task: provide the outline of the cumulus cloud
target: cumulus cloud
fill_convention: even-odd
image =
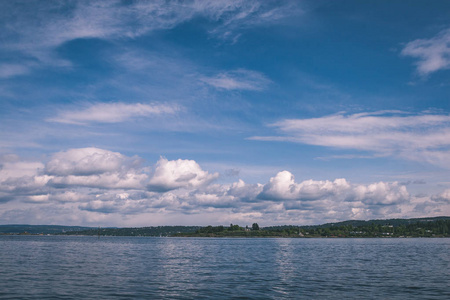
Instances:
[[[78,209],[85,211],[94,212],[104,214],[110,214],[114,213],[122,215],[133,215],[143,213],[147,210],[148,206],[146,201],[140,200],[134,200],[126,198],[122,198],[118,195],[112,197],[108,193],[107,197],[101,197],[104,195],[99,195],[99,197],[84,203],[78,204]]]
[[[72,149],[54,154],[49,162],[45,165],[46,172],[51,175],[89,175],[98,174],[137,167],[142,161],[136,157],[129,158],[119,153],[92,147],[90,148],[84,148]]]
[[[362,185],[359,185],[354,188],[351,196],[353,196],[351,200],[355,200],[360,201],[368,205],[392,205],[407,201],[410,197],[409,193],[404,185],[401,185],[397,182],[378,182],[366,186]]]
[[[118,190],[112,190],[103,193],[97,194],[88,201],[79,204],[78,208],[83,211],[98,212],[104,214],[118,213],[122,215],[130,215],[141,214],[147,211],[151,207],[150,200],[146,194],[140,191],[125,192]]]
[[[210,209],[211,208],[232,208],[239,211],[246,207],[251,206],[258,202],[257,196],[262,190],[263,184],[246,184],[243,180],[239,179],[238,181],[231,184],[209,184],[198,189],[192,190],[189,193],[178,195],[180,200],[194,208]]]
[[[265,75],[259,72],[248,70],[243,69],[239,69],[234,71],[224,72],[212,77],[204,77],[200,80],[216,88],[226,90],[252,90],[259,91],[265,89],[267,85],[271,82]]]
[[[119,206],[113,201],[94,200],[87,203],[80,204],[79,207],[82,210],[105,213],[110,213],[117,212],[119,208]]]
[[[0,180],[4,181],[10,178],[17,178],[25,176],[32,176],[37,174],[39,170],[43,169],[44,165],[40,162],[36,162],[18,161],[6,159],[8,160],[0,162]]]
[[[148,187],[150,190],[161,191],[167,191],[182,188],[195,188],[206,184],[219,177],[218,173],[211,174],[207,171],[203,171],[199,165],[194,160],[185,160],[179,159],[174,161],[170,161],[165,158],[161,157],[157,163],[155,171],[149,182]]]
[[[409,115],[403,112],[393,111],[382,111],[370,113],[349,114],[339,113],[334,115],[317,118],[301,119],[288,119],[277,122],[271,125],[279,130],[283,134],[278,136],[254,136],[249,139],[268,141],[287,141],[343,149],[348,149],[372,152],[376,156],[399,156],[406,159],[423,161],[442,166],[450,167],[450,116],[434,114]]]
[[[47,194],[43,195],[35,195],[27,196],[24,200],[24,202],[39,203],[44,203],[49,201],[49,195]]]
[[[422,75],[427,75],[434,72],[450,68],[450,29],[445,29],[435,36],[429,39],[417,39],[406,44],[401,53],[404,56],[410,56],[418,59],[416,64],[418,73]]]
[[[97,103],[81,110],[69,110],[60,112],[56,117],[47,119],[47,121],[53,122],[73,124],[102,123],[117,123],[126,121],[131,118],[152,116],[164,114],[173,114],[178,111],[178,107],[176,106],[164,104],[147,104],[137,103],[133,104],[119,103]]]
[[[232,183],[214,183],[220,174],[204,171],[195,160],[171,160],[161,157],[150,172],[139,157],[129,157],[117,152],[96,148],[79,148],[55,153],[46,163],[25,161],[14,155],[1,156],[0,181],[0,219],[7,220],[28,217],[32,220],[46,220],[45,216],[54,218],[60,214],[79,222],[85,217],[92,221],[111,215],[122,220],[138,218],[142,225],[156,225],[149,216],[174,218],[200,224],[204,218],[226,223],[248,217],[271,224],[308,224],[358,218],[358,219],[423,216],[424,211],[431,215],[441,215],[450,210],[450,191],[446,190],[433,196],[411,196],[404,184],[383,181],[365,184],[353,183],[342,178],[333,180],[305,180],[297,183],[293,174],[288,171],[278,172],[264,184],[250,184],[240,179]]]
[[[294,175],[287,171],[281,171],[276,176],[271,178],[269,182],[265,185],[262,192],[258,197],[262,199],[275,200],[316,200],[333,195],[337,195],[350,188],[350,186],[345,179],[337,179],[333,182],[329,181],[317,181],[309,180],[299,183],[295,183]]]
[[[48,183],[57,187],[78,186],[108,188],[139,188],[143,186],[148,177],[141,169],[142,160],[137,157],[127,157],[119,153],[97,148],[82,148],[78,149],[72,149],[54,154],[51,159],[46,165],[45,169],[48,174],[54,176]]]
[[[47,183],[52,177],[42,173],[44,166],[43,162],[24,161],[20,161],[19,157],[12,155],[8,155],[0,158],[0,202],[5,202],[13,200],[18,197],[38,195],[45,193]]]
[[[278,173],[275,177],[272,177],[268,183],[264,185],[263,190],[258,196],[259,199],[278,201],[298,200],[306,202],[319,200],[332,199],[337,201],[358,202],[368,205],[391,205],[400,203],[408,200],[410,196],[405,186],[395,182],[380,182],[367,185],[358,185],[350,184],[347,180],[342,178],[331,181],[327,180],[323,181],[307,180],[296,184],[294,175],[288,171],[283,171]],[[310,206],[315,204],[305,204],[304,207]]]
[[[214,194],[200,193],[194,193],[193,196],[193,200],[192,202],[197,206],[203,207],[222,208],[227,208],[232,207],[240,203],[234,200],[233,197],[229,197],[221,195]]]
[[[432,199],[433,200],[437,202],[441,202],[445,203],[450,204],[450,189],[447,189],[441,193],[433,196]]]
[[[86,191],[82,192],[83,191],[78,192],[70,190],[66,190],[62,192],[54,191],[53,192],[53,193],[49,195],[49,200],[53,202],[64,203],[68,202],[72,202],[77,203],[86,201],[90,199],[90,196]]]
[[[259,201],[256,199],[257,195],[261,193],[263,189],[263,184],[246,184],[243,180],[239,179],[239,181],[232,184],[227,189],[226,194],[232,196],[245,202],[254,202]]]
[[[75,176],[71,175],[67,176],[56,176],[49,181],[49,185],[59,188],[64,188],[74,186],[84,187],[103,188],[112,189],[110,188],[123,189],[132,189],[141,188],[148,176],[145,174],[141,174],[131,171],[123,173],[116,172],[112,173],[106,173],[97,175],[81,176]]]

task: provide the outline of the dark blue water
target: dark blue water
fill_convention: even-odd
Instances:
[[[17,236],[0,236],[0,299],[200,299],[204,298],[217,299],[391,299],[450,299],[450,239],[232,239],[104,237],[99,239],[95,237]]]

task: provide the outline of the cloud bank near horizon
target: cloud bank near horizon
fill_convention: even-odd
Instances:
[[[352,183],[343,178],[332,180],[307,180],[297,183],[293,174],[286,170],[278,172],[264,184],[249,184],[240,179],[232,183],[218,183],[221,174],[203,170],[195,160],[171,160],[161,157],[153,167],[146,166],[143,160],[137,156],[129,157],[117,152],[96,148],[79,148],[55,153],[46,162],[34,161],[25,161],[14,155],[2,156],[0,174],[0,218],[7,223],[28,222],[35,223],[44,222],[66,224],[147,225],[170,224],[179,219],[178,224],[215,224],[244,221],[248,223],[254,220],[269,224],[308,224],[350,219],[363,219],[396,217],[435,216],[450,213],[449,190],[420,198],[410,195],[405,185],[398,182],[376,182],[368,184]]]

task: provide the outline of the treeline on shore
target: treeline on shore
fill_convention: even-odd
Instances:
[[[450,217],[434,217],[432,218],[402,219],[374,220],[367,221],[353,220],[309,226],[296,226],[292,225],[261,227],[256,223],[244,227],[234,224],[227,226],[163,226],[120,228],[100,228],[73,226],[41,225],[0,225],[0,234],[7,235],[14,235],[19,234],[23,235],[36,234],[98,236],[137,236],[206,237],[294,237],[298,238],[319,237],[450,237]]]
[[[275,226],[260,228],[256,223],[250,228],[231,224],[229,227],[219,226],[209,226],[201,228],[193,233],[181,233],[174,235],[181,237],[306,237],[397,237],[450,237],[449,229],[450,227],[450,218],[433,220],[424,220],[413,222],[399,222],[395,225],[389,222],[378,222],[364,221],[364,224],[356,226],[351,224],[331,224],[312,226],[294,226],[290,225],[282,226]]]
[[[67,231],[60,234],[67,235],[86,235],[115,236],[154,236],[172,236],[176,234],[191,233],[202,228],[201,226],[156,226],[154,227],[143,227],[121,228],[96,228],[87,230],[79,231]]]

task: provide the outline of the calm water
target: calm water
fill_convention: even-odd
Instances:
[[[104,237],[99,240],[95,237],[17,236],[0,236],[0,299],[200,299],[204,298],[219,299],[361,299],[450,299],[450,239],[227,239]]]

